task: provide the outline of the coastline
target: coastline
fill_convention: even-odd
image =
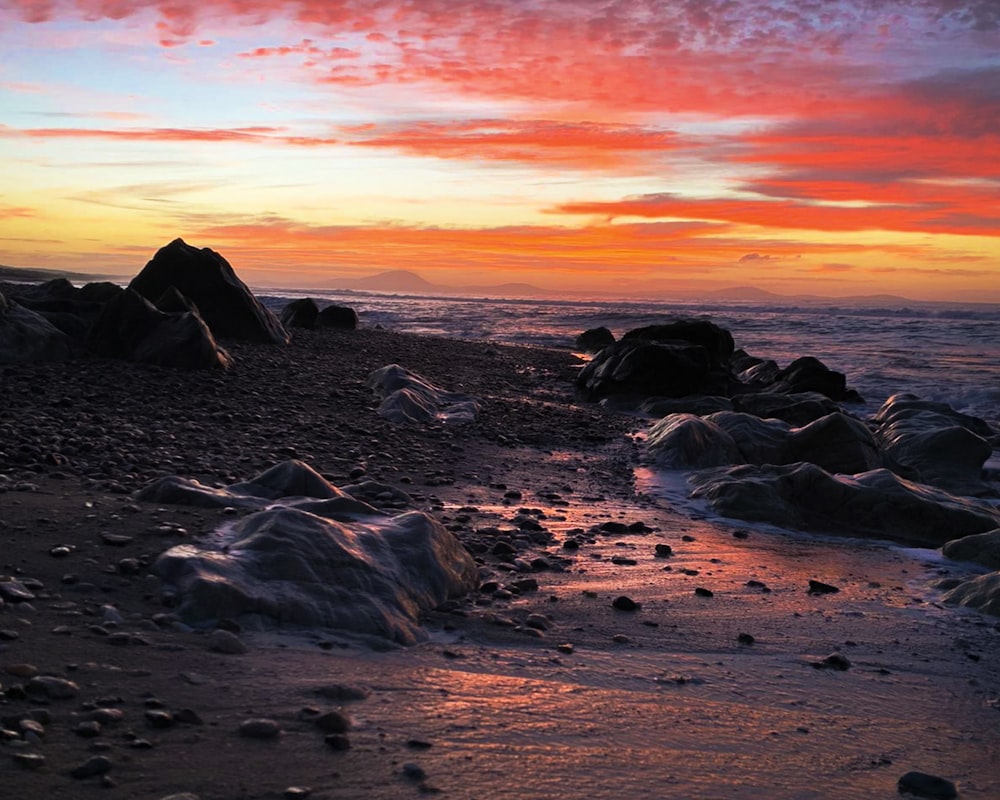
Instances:
[[[0,412],[7,491],[0,493],[1,572],[37,582],[36,600],[0,607],[0,629],[17,634],[0,642],[3,688],[21,682],[9,667],[25,664],[79,684],[78,697],[50,701],[39,770],[0,761],[0,784],[10,798],[71,797],[98,790],[99,777],[76,781],[67,772],[98,752],[112,761],[104,796],[155,798],[188,791],[202,798],[278,798],[294,787],[311,787],[310,797],[399,797],[435,791],[452,798],[483,798],[506,792],[534,798],[713,797],[894,797],[898,777],[911,769],[942,775],[959,784],[962,798],[1000,794],[993,763],[1000,754],[1000,638],[993,618],[932,605],[909,588],[938,570],[885,546],[776,535],[681,516],[634,486],[639,421],[573,401],[574,356],[564,351],[469,342],[364,329],[297,333],[289,346],[231,345],[236,364],[225,372],[181,372],[104,359],[1,368]],[[214,653],[207,635],[162,625],[159,588],[146,567],[164,548],[210,535],[226,517],[221,511],[139,504],[130,495],[157,476],[175,474],[213,484],[243,480],[289,457],[304,460],[339,486],[362,474],[402,489],[464,542],[485,548],[509,531],[518,508],[536,509],[553,540],[526,553],[564,567],[532,573],[540,588],[511,598],[480,591],[452,610],[428,615],[429,641],[412,648],[373,652],[324,635],[286,639],[243,633],[247,654]],[[366,376],[388,363],[398,363],[449,390],[476,395],[484,405],[477,421],[464,426],[402,426],[379,419]],[[347,751],[335,752],[301,711],[342,706],[353,719]],[[125,718],[93,740],[74,733],[88,705],[112,699]],[[241,720],[264,716],[280,722],[283,734],[260,742],[237,735]],[[156,727],[147,715],[152,701],[201,720]],[[364,686],[368,699],[339,701],[315,693],[339,685]],[[505,564],[481,551],[483,582],[508,580]],[[647,533],[595,533],[605,522],[644,523]],[[814,667],[835,651],[850,660],[847,670]],[[610,607],[621,593],[642,603],[634,614]],[[808,595],[809,579],[836,585],[836,594]],[[583,545],[572,554],[559,545],[576,529]],[[25,702],[7,698],[0,717],[25,709]],[[654,556],[656,543],[671,544],[671,559]],[[122,571],[122,559],[135,559],[138,571]],[[122,620],[108,622],[110,604]]]

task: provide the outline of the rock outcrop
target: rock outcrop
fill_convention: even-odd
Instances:
[[[191,247],[181,239],[176,239],[159,250],[143,269],[130,283],[128,287],[151,302],[155,302],[172,286],[195,304],[215,337],[262,343],[288,343],[289,335],[276,317],[257,300],[247,286],[240,280],[227,260],[212,249]]]

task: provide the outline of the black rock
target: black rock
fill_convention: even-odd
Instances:
[[[317,326],[331,328],[352,330],[358,327],[359,321],[357,312],[351,307],[336,305],[330,305],[320,310],[317,321]]]
[[[841,590],[837,587],[820,581],[810,579],[809,582],[808,594],[830,594],[837,593]]]
[[[595,353],[607,346],[614,344],[615,338],[613,334],[607,327],[603,326],[589,329],[580,334],[575,341],[575,345],[576,349],[588,353]]]
[[[82,779],[97,776],[104,775],[111,771],[112,767],[112,762],[106,756],[93,756],[71,770],[70,774],[73,778]]]
[[[629,597],[623,595],[616,598],[612,601],[612,607],[618,610],[625,611],[634,611],[640,608],[640,604]]]
[[[310,298],[301,298],[290,302],[281,310],[280,320],[287,329],[295,327],[309,329],[316,328],[319,315],[319,308],[314,300]]]
[[[937,800],[951,800],[958,797],[958,793],[955,784],[943,778],[916,771],[912,771],[903,775],[898,782],[898,792],[902,794],[911,794],[919,797],[930,798]]]

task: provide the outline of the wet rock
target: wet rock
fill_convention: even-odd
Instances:
[[[282,729],[279,723],[274,720],[265,718],[254,718],[243,721],[240,725],[238,730],[241,737],[264,740],[275,739],[281,735]]]
[[[105,756],[98,755],[90,758],[73,768],[70,773],[71,777],[78,779],[84,779],[92,777],[105,775],[112,770],[113,765],[110,759]]]
[[[717,424],[692,414],[680,413],[667,416],[657,422],[650,428],[646,446],[647,452],[658,466],[670,469],[698,469],[739,463],[743,460],[732,436]]]
[[[839,653],[832,653],[821,660],[817,662],[813,662],[812,666],[818,669],[830,669],[838,671],[846,671],[850,669],[851,663],[848,658]]]
[[[208,648],[210,651],[224,654],[244,654],[248,652],[246,644],[235,634],[229,631],[219,628],[217,628],[208,635]]]
[[[809,579],[807,593],[810,594],[817,595],[839,593],[840,589],[836,586],[812,579]]]
[[[79,693],[79,685],[69,680],[53,676],[39,676],[32,679],[27,686],[28,692],[32,694],[40,694],[50,699],[57,700],[66,700],[76,698]]]
[[[330,734],[324,737],[325,744],[334,751],[346,751],[351,747],[349,738],[345,735],[341,734]]]
[[[614,344],[615,338],[612,332],[607,327],[602,326],[589,329],[578,335],[575,341],[575,347],[579,350],[586,353],[595,353],[609,345]]]
[[[1000,570],[1000,528],[983,533],[967,536],[947,542],[942,549],[943,555],[954,560],[973,562],[991,569]]]
[[[661,543],[655,545],[654,554],[657,558],[667,558],[673,555],[672,547],[668,544]]]
[[[708,598],[714,597],[714,592],[706,588],[702,587],[695,587],[694,593],[696,596]]]
[[[755,643],[755,637],[748,633],[742,632],[738,634],[737,639],[738,643],[742,645],[751,645]]]
[[[924,798],[931,798],[935,800],[952,800],[959,796],[955,784],[948,780],[940,777],[916,771],[912,771],[903,775],[898,782],[898,793],[903,794],[909,794]]]
[[[635,611],[639,609],[641,605],[628,596],[623,595],[615,598],[612,602],[612,607],[621,611]]]

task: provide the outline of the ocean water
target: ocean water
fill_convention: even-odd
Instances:
[[[322,293],[271,289],[258,291],[259,298],[277,312],[291,299],[311,295],[318,303],[333,302],[356,308],[362,326],[462,339],[572,349],[577,335],[587,329],[605,325],[618,337],[629,329],[682,317],[704,317],[731,331],[737,346],[758,357],[771,358],[783,366],[806,354],[847,375],[848,381],[867,401],[865,410],[874,411],[889,395],[908,391],[924,399],[947,402],[955,408],[1000,425],[1000,304],[922,303],[899,307],[856,306],[815,303],[797,306],[764,304],[522,300],[335,292]]]

